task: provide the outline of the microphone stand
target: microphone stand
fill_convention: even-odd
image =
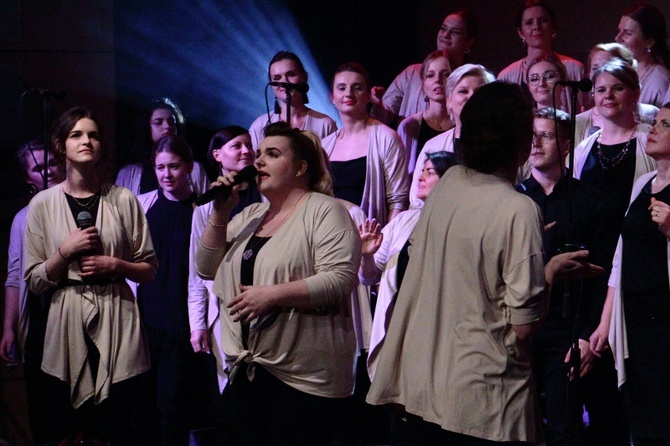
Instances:
[[[584,282],[580,279],[580,283],[576,305],[569,361],[569,369],[573,371],[567,386],[565,411],[568,418],[568,423],[572,427],[574,444],[579,446],[581,434],[580,424],[581,420],[580,376],[581,358],[581,353],[579,345],[579,314]],[[571,92],[571,108],[570,112],[571,124],[571,135],[569,149],[569,163],[566,174],[568,195],[567,202],[567,218],[566,241],[563,252],[573,252],[587,248],[585,246],[572,240],[573,228],[574,159],[577,105],[577,96],[580,89],[576,86],[570,86]],[[562,305],[562,314],[565,319],[569,314],[569,305],[571,292],[570,283],[566,280]]]
[[[40,95],[42,99],[43,125],[44,139],[44,168],[42,173],[43,185],[43,190],[48,189],[49,177],[49,172],[50,162],[49,157],[50,149],[49,126],[50,122],[49,118],[51,107],[51,102],[53,99],[58,100],[63,100],[65,97],[65,93],[61,91],[33,88],[31,88],[22,93],[20,101],[20,107],[22,115],[24,111],[24,101],[26,96],[30,93],[36,93]],[[30,137],[25,135],[26,131],[24,126],[24,137]]]
[[[286,95],[286,106],[287,104],[286,113],[286,121],[290,126],[291,106],[291,94],[292,88],[288,86],[285,87]]]
[[[43,185],[43,190],[48,189],[50,160],[49,159],[50,148],[49,127],[49,108],[51,95],[47,91],[41,92],[42,100],[43,117],[44,131],[44,162]]]

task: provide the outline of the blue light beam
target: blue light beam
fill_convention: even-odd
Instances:
[[[338,118],[337,112],[330,101],[330,90],[284,1],[272,2],[245,0],[222,1],[206,0],[197,2],[178,0],[165,4],[132,2],[126,6],[118,25],[117,45],[120,62],[118,69],[118,98],[137,106],[143,98],[169,96],[177,102],[190,120],[210,128],[233,124],[248,127],[255,118],[266,112],[264,92],[267,81],[267,66],[274,54],[282,49],[292,51],[300,57],[309,75],[311,108]],[[269,89],[270,106],[275,98]]]

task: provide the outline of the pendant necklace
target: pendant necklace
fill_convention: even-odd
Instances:
[[[254,248],[260,243],[273,235],[274,231],[278,229],[288,218],[293,213],[296,208],[298,204],[302,199],[309,191],[305,191],[299,198],[288,213],[276,224],[272,228],[268,233],[267,237],[260,237],[255,234],[251,237],[256,237],[256,239],[252,241],[248,249],[243,252],[242,259],[247,260],[253,256]],[[262,227],[262,225],[258,228]]]

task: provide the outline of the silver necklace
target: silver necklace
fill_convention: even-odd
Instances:
[[[602,132],[598,137],[597,140],[597,145],[596,147],[598,160],[603,170],[607,171],[612,168],[619,164],[624,158],[628,151],[631,142],[635,133],[635,130],[631,135],[621,151],[613,157],[609,158],[604,154],[601,145]]]

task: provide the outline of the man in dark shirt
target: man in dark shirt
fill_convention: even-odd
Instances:
[[[580,375],[585,376],[591,369],[594,359],[589,350],[589,336],[598,324],[607,289],[607,280],[619,229],[610,224],[615,210],[605,193],[573,180],[572,215],[569,219],[568,204],[568,179],[565,174],[565,162],[570,142],[570,118],[565,112],[548,108],[535,111],[533,146],[529,160],[531,167],[531,177],[519,184],[516,189],[533,199],[542,210],[545,226],[544,247],[547,260],[566,249],[566,243],[586,246],[590,254],[589,261],[606,268],[607,274],[603,277],[588,280],[568,282],[553,289],[545,322],[533,338],[533,363],[541,397],[546,395],[544,408],[548,445],[575,445],[584,442],[577,439],[584,436],[576,430],[582,430],[581,403],[575,386],[568,388],[569,362],[571,346],[577,336],[581,362]],[[556,135],[555,117],[558,130]]]

